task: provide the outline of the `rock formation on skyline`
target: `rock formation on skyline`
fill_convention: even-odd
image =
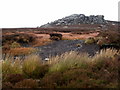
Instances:
[[[65,17],[61,19],[56,20],[50,23],[48,23],[44,25],[40,26],[43,27],[47,27],[60,26],[65,26],[74,25],[87,24],[106,24],[107,22],[104,18],[104,16],[102,15],[95,15],[97,16],[94,15],[86,16],[83,14],[72,14],[72,15]]]

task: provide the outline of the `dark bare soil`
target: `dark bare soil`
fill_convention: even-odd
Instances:
[[[80,40],[59,40],[61,41],[56,41],[50,44],[38,47],[36,47],[38,50],[37,54],[41,55],[39,56],[42,57],[43,61],[45,58],[48,58],[52,56],[60,55],[66,52],[72,51],[83,52],[81,53],[85,52],[89,54],[91,56],[92,56],[98,51],[99,51],[100,48],[99,47],[97,44],[84,44],[84,41]]]

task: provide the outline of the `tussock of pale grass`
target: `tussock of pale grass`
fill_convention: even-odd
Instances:
[[[102,50],[97,54],[95,56],[91,58],[91,66],[95,68],[98,68],[100,71],[100,69],[109,70],[110,72],[114,72],[113,71],[117,73],[118,71],[119,61],[118,63],[117,57],[120,56],[120,52],[118,50],[112,49],[105,49],[107,50]]]
[[[8,59],[7,59],[3,61],[2,62],[2,71],[3,77],[7,75],[8,74],[21,74],[22,73],[21,62],[20,60],[16,60],[16,61]]]
[[[4,75],[5,76],[7,74],[20,74],[27,73],[28,74],[35,70],[36,68],[42,64],[42,63],[38,55],[32,55],[28,56],[24,59],[26,60],[20,60],[18,59],[14,60],[13,58],[9,57],[8,57],[4,60],[2,62],[2,72]]]
[[[105,49],[107,50],[102,50],[94,56],[92,57],[88,57],[90,56],[86,53],[79,53],[74,51],[68,52],[65,53],[59,56],[51,57],[49,61],[47,63],[49,66],[49,71],[51,72],[58,71],[62,71],[66,70],[70,68],[75,68],[79,67],[82,68],[86,68],[93,64],[98,63],[96,64],[104,63],[106,61],[110,60],[114,60],[116,54],[117,55],[120,53],[116,50],[112,49]],[[29,74],[31,73],[37,68],[41,65],[43,65],[42,61],[38,55],[31,55],[27,57],[26,58],[21,64],[21,61],[19,60],[15,60],[15,61],[11,58],[10,57],[6,58],[6,60],[2,62],[3,64],[3,73],[21,73],[23,71],[25,73]]]
[[[86,66],[86,65],[89,61],[89,59],[88,54],[84,53],[85,54],[80,54],[76,52],[72,51],[71,52],[67,52],[61,55],[62,56],[57,56],[53,58],[51,58],[49,62],[52,66],[50,68],[50,72],[57,71],[63,71],[70,68],[81,67]]]
[[[96,61],[102,60],[106,60],[106,58],[111,58],[111,59],[115,58],[115,55],[119,55],[120,53],[118,50],[114,49],[104,49],[106,50],[102,50],[93,57],[92,60],[94,61],[98,60]]]
[[[37,55],[31,55],[29,56],[24,60],[22,65],[22,69],[25,74],[30,74],[31,73],[37,68],[41,65],[42,65],[42,63],[40,57]]]
[[[114,60],[116,54],[117,55],[120,53],[116,50],[112,49],[105,49],[107,50],[102,50],[93,57],[88,57],[90,56],[86,53],[78,53],[74,51],[68,52],[65,53],[60,56],[52,57],[48,63],[51,65],[50,70],[50,72],[59,71],[63,71],[70,68],[78,68],[76,67],[84,68],[82,67],[86,68],[90,66],[94,63],[101,64],[101,63],[105,63],[105,61],[110,60]]]

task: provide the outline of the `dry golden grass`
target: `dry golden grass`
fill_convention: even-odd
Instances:
[[[120,53],[120,51],[119,51],[115,49],[108,49],[104,50],[105,49],[102,50],[93,57],[93,62],[95,60],[99,60],[101,58],[114,58],[116,56],[114,55],[119,55]]]
[[[62,33],[63,37],[63,40],[72,40],[77,39],[84,40],[91,37],[95,37],[100,33],[94,33],[82,34],[78,34],[66,33]]]
[[[33,32],[26,32],[28,33],[24,32],[21,32],[17,33],[13,33],[15,34],[22,35],[18,38],[23,38],[23,41],[27,41],[28,42],[29,41],[29,37],[34,37],[32,38],[36,40],[34,40],[30,43],[29,44],[33,46],[33,47],[45,45],[50,43],[51,42],[53,41],[49,39],[51,38],[50,37],[49,34],[37,34]],[[90,37],[95,37],[99,34],[97,33],[93,33],[83,34],[79,34],[65,33],[59,33],[63,35],[62,40],[71,40],[78,39],[83,40]],[[8,35],[13,35],[11,33],[9,34]],[[7,39],[3,40],[6,41],[6,40]],[[7,33],[6,36],[7,37]],[[13,38],[15,38],[14,36]],[[18,39],[17,37],[16,39]]]
[[[95,37],[100,33],[93,33],[83,34],[79,34],[65,33],[59,33],[63,35],[62,40],[72,40],[77,39],[84,40],[90,37]],[[50,38],[49,34],[37,34],[33,33],[33,35],[37,37],[37,38],[33,45],[35,47],[36,46],[40,46],[48,44],[52,42],[52,40],[50,40]]]
[[[21,47],[19,48],[11,48],[7,53],[14,56],[15,55],[27,55],[32,53],[36,51],[37,50],[33,48],[29,48]]]
[[[48,38],[44,38],[46,39],[43,38],[41,39],[37,39],[33,46],[33,47],[40,46],[48,44],[52,42],[53,41]]]
[[[48,38],[50,38],[49,34],[38,34],[32,33],[33,35],[37,37],[36,40],[32,45],[33,47],[45,45],[50,43],[51,42],[53,41]]]
[[[61,71],[71,68],[78,67],[82,67],[80,68],[90,66],[89,64],[94,63],[103,61],[104,64],[104,61],[111,59],[113,60],[115,59],[115,55],[120,55],[120,52],[118,50],[112,49],[105,49],[107,50],[102,50],[93,57],[89,57],[89,55],[85,53],[82,53],[78,54],[78,53],[73,51],[65,53],[60,56],[52,57],[49,61],[48,63],[51,65],[50,70],[50,72],[57,71]]]

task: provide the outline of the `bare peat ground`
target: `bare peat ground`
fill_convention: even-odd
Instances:
[[[93,56],[98,50],[99,52],[99,46],[96,44],[84,44],[84,41],[82,40],[63,40],[59,41],[56,41],[47,45],[42,46],[38,47],[36,47],[38,50],[37,55],[38,53],[43,60],[52,56],[60,55],[66,52],[72,51],[76,51],[82,53],[87,53],[91,56]]]

